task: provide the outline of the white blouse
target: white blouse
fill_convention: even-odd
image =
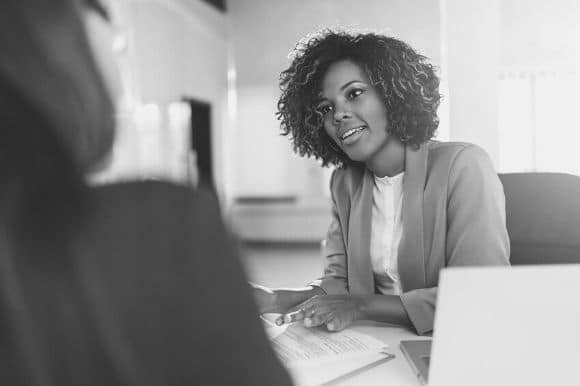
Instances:
[[[373,198],[371,232],[370,253],[376,288],[383,294],[401,294],[401,288],[397,262],[398,250],[402,234],[402,208],[404,172],[392,177],[374,177]]]

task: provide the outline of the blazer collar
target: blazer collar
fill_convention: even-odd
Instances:
[[[348,258],[348,272],[349,292],[352,294],[365,294],[374,293],[374,280],[370,256],[370,242],[372,210],[372,196],[374,180],[372,174],[368,169],[364,168],[362,180],[352,197],[351,204],[351,213],[356,215],[350,216],[348,235],[352,235],[349,237]]]
[[[405,154],[405,174],[403,184],[403,206],[402,210],[403,216],[403,232],[398,251],[398,268],[402,286],[404,292],[419,288],[425,288],[426,284],[423,227],[423,197],[427,171],[427,163],[429,143],[424,143],[417,149],[406,145]]]

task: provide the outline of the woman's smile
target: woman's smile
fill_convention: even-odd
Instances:
[[[342,143],[344,145],[351,145],[355,143],[363,136],[366,129],[366,126],[359,126],[354,128],[346,130],[344,133],[339,135],[339,139]]]

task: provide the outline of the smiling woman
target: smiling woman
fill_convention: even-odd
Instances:
[[[431,140],[438,126],[439,80],[429,60],[398,39],[370,33],[355,34],[325,30],[300,43],[295,50],[292,63],[281,75],[282,94],[277,105],[282,134],[290,136],[295,151],[301,155],[316,158],[325,166],[336,165],[330,184],[333,205],[332,218],[325,242],[324,276],[304,288],[275,290],[256,286],[254,293],[262,311],[285,313],[278,322],[303,319],[307,326],[326,325],[329,330],[341,330],[357,319],[368,319],[411,326],[420,334],[429,333],[433,327],[439,270],[456,265],[509,265],[509,242],[505,224],[505,200],[500,182],[487,154],[477,146],[465,143],[444,143]]]

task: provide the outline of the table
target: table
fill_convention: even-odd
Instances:
[[[385,363],[383,363],[345,380],[333,383],[333,385],[356,385],[371,386],[375,385],[410,386],[420,386],[421,384],[400,349],[399,344],[401,340],[422,340],[426,338],[417,335],[408,329],[397,326],[376,322],[368,321],[358,321],[349,326],[350,329],[370,335],[384,342],[388,345],[388,352],[395,355],[395,358]]]

